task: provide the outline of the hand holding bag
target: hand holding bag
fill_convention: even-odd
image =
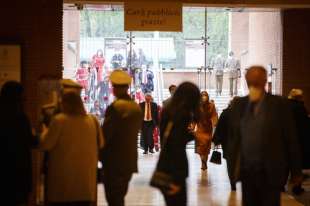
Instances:
[[[216,164],[221,165],[222,155],[220,151],[218,151],[218,147],[215,147],[212,153],[210,160],[210,162]]]

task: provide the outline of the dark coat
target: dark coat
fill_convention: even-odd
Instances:
[[[180,114],[181,118],[173,120],[173,127],[170,134],[165,143],[161,152],[159,160],[157,166],[157,170],[164,172],[172,176],[175,182],[180,183],[184,182],[184,181],[188,176],[188,161],[186,153],[186,146],[188,142],[194,140],[194,135],[188,131],[188,126],[191,121],[190,117]],[[170,120],[168,116],[167,111],[163,110],[162,115],[160,127],[160,131],[161,137],[165,132],[165,130]]]
[[[10,202],[15,201],[15,204],[19,204],[26,203],[30,193],[32,190],[32,162],[31,151],[34,140],[31,129],[30,123],[25,113],[21,111],[16,111],[9,108],[13,105],[10,105],[0,100],[0,137],[3,144],[4,152],[3,157],[5,158],[5,162],[3,162],[4,167],[5,165],[4,176],[5,178],[3,187],[9,195],[4,198],[8,198]]]
[[[154,126],[158,126],[159,122],[158,107],[158,105],[156,103],[152,102],[151,103],[151,113],[152,119]],[[140,106],[143,116],[144,119],[145,109],[145,102],[141,102],[143,103],[140,103]]]
[[[270,184],[276,187],[282,187],[287,182],[287,171],[290,171],[293,176],[301,174],[301,168],[300,153],[296,133],[295,125],[292,114],[287,101],[280,97],[267,94],[264,101],[267,116],[264,123],[263,131],[264,133],[262,142],[263,142],[263,168],[266,172],[267,179],[265,180],[270,182]],[[230,174],[233,174],[233,179],[238,179],[242,174],[241,169],[243,166],[243,162],[241,158],[241,128],[240,123],[249,102],[247,97],[243,97],[236,101],[232,108],[231,114],[229,117],[229,138],[227,142],[227,153],[226,157],[232,167],[230,169]]]
[[[230,108],[227,108],[223,110],[220,116],[214,133],[212,141],[213,141],[215,145],[221,145],[223,150],[223,156],[226,160],[227,150],[227,142],[229,138],[228,130],[229,126],[229,120]]]
[[[115,101],[107,108],[103,125],[102,127],[105,141],[105,145],[100,154],[100,159],[103,164],[103,170],[115,174],[122,174],[129,175],[138,171],[137,164],[137,142],[138,132],[141,127],[142,115],[141,111],[139,107],[135,102],[131,100],[129,96],[126,96]]]
[[[309,169],[310,167],[310,118],[308,117],[308,113],[305,107],[303,102],[295,100],[289,100],[290,106],[292,110],[296,124],[297,131],[299,143],[300,143],[301,150],[302,162],[303,169]]]

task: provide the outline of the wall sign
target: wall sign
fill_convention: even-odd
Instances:
[[[125,31],[163,31],[182,32],[182,3],[178,2],[125,2],[125,7],[124,21]]]
[[[0,88],[6,81],[10,80],[14,80],[20,82],[21,80],[21,46],[19,45],[0,45]]]

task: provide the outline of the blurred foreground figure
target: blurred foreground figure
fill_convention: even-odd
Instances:
[[[227,145],[227,159],[233,167],[231,169],[231,174],[234,174],[234,179],[240,178],[242,184],[243,206],[280,206],[280,193],[287,180],[287,171],[289,170],[291,174],[293,182],[298,183],[301,179],[301,166],[299,148],[294,120],[287,102],[284,98],[271,95],[265,92],[265,85],[267,81],[267,74],[265,68],[258,66],[253,66],[247,71],[246,78],[249,90],[249,95],[245,97],[238,99],[232,106],[230,118],[230,139]]]
[[[31,153],[31,149],[33,138],[30,123],[23,109],[23,88],[21,84],[13,81],[9,81],[4,84],[1,90],[0,99],[0,125],[1,131],[0,135],[3,145],[4,152],[3,156],[6,161],[2,164],[5,166],[4,173],[5,185],[2,186],[9,196],[3,195],[4,199],[8,198],[9,205],[26,205],[32,188],[32,172]]]
[[[219,145],[223,146],[222,147],[223,153],[223,158],[228,159],[227,154],[227,145],[228,145],[231,138],[229,135],[229,118],[231,111],[232,106],[234,103],[239,97],[235,96],[231,101],[228,107],[222,111],[222,112],[218,121],[214,135],[212,140],[216,146]],[[233,178],[233,174],[231,172],[231,168],[230,161],[227,161],[227,168],[228,174],[230,181],[231,186],[231,190],[234,191],[236,190],[236,183]]]
[[[116,70],[111,73],[110,80],[113,86],[113,92],[116,98],[116,99],[106,110],[104,122],[102,127],[106,143],[106,144],[101,153],[101,157],[100,158],[103,163],[103,176],[106,198],[109,206],[124,206],[124,199],[127,193],[129,183],[133,173],[137,172],[137,140],[138,132],[141,126],[142,118],[142,113],[138,105],[132,100],[128,94],[128,89],[131,82],[131,77],[125,72],[120,70]]]
[[[197,125],[197,130],[195,133],[196,141],[195,148],[195,152],[200,155],[201,161],[202,166],[201,167],[202,170],[206,170],[207,166],[208,156],[210,152],[211,146],[212,137],[213,129],[217,123],[218,119],[218,115],[216,111],[214,103],[210,102],[208,93],[204,90],[201,94],[200,112],[199,119]]]
[[[91,206],[95,204],[97,196],[96,194],[97,188],[97,174],[98,148],[102,148],[104,141],[100,127],[96,117],[86,114],[83,104],[79,94],[73,91],[65,91],[61,98],[61,112],[54,117],[49,125],[48,129],[44,127],[41,139],[40,148],[48,152],[49,156],[48,160],[47,185],[47,198],[49,206]]]
[[[303,91],[299,89],[292,89],[288,97],[289,101],[294,117],[296,123],[297,133],[301,151],[302,165],[302,169],[310,169],[310,118],[308,117],[308,113],[303,100]],[[304,190],[300,184],[293,188],[293,192],[296,194],[300,194],[305,191]]]
[[[162,143],[162,147],[157,167],[151,181],[151,185],[160,189],[164,196],[165,200],[167,206],[183,206],[187,205],[186,179],[188,176],[188,162],[186,152],[186,144],[194,139],[193,128],[194,122],[198,119],[197,114],[199,110],[200,96],[200,91],[193,83],[185,82],[178,87],[170,102],[163,110],[160,128],[160,132]]]

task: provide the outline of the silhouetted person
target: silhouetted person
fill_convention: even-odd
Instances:
[[[232,52],[229,52],[229,55],[226,61],[225,66],[228,70],[229,81],[230,89],[230,94],[231,96],[239,94],[238,93],[238,78],[239,74],[238,74],[240,70],[240,61],[234,57],[234,52],[230,51]]]
[[[116,98],[116,100],[107,108],[104,121],[102,128],[106,142],[106,144],[101,153],[101,159],[103,163],[103,171],[105,192],[107,201],[109,206],[123,206],[125,197],[127,193],[128,187],[132,174],[138,172],[137,163],[137,140],[138,132],[141,127],[142,115],[139,105],[132,100],[128,94],[128,89],[131,82],[131,78],[126,72],[119,70],[115,70],[110,77],[111,82],[113,86],[113,92]]]
[[[4,153],[2,154],[5,160],[3,163],[4,179],[2,186],[8,196],[4,195],[3,203],[7,197],[9,205],[26,205],[31,191],[32,191],[32,171],[31,150],[33,139],[30,123],[23,109],[23,88],[20,83],[13,81],[9,81],[4,84],[1,90],[0,97],[0,135],[3,146]]]
[[[308,117],[308,113],[303,100],[303,91],[299,89],[292,89],[288,97],[289,101],[294,117],[296,125],[297,131],[297,136],[299,141],[301,153],[302,163],[302,169],[310,169],[310,118]],[[300,184],[293,188],[293,192],[296,194],[301,194],[304,190]]]
[[[229,138],[233,138],[227,146],[228,150],[227,159],[233,166],[232,170],[234,175],[234,179],[240,177],[242,184],[243,206],[280,206],[280,194],[283,186],[287,179],[287,170],[289,170],[293,178],[294,182],[299,182],[301,175],[301,169],[299,148],[296,133],[295,125],[292,114],[286,100],[283,98],[269,94],[265,92],[265,87],[267,80],[267,73],[264,67],[258,66],[253,66],[247,72],[246,79],[249,90],[249,95],[238,99],[233,105],[230,118]]]
[[[223,59],[221,54],[219,54],[215,59],[212,64],[212,68],[215,70],[216,84],[216,95],[221,95],[222,93],[223,80],[225,64],[225,60]]]
[[[65,91],[62,96],[61,107],[62,112],[56,115],[52,120],[48,128],[43,127],[43,131],[41,138],[40,148],[48,152],[47,192],[47,201],[50,206],[91,206],[96,202],[97,182],[98,149],[102,147],[104,142],[101,129],[97,120],[94,116],[86,114],[83,103],[79,94],[74,91]]]
[[[171,99],[177,88],[177,86],[175,85],[170,85],[169,88],[170,97],[163,101],[163,107],[166,107],[169,103],[171,100]]]
[[[163,145],[157,165],[156,172],[161,172],[167,175],[172,179],[171,183],[166,183],[167,190],[162,190],[165,200],[167,206],[183,206],[187,205],[186,179],[188,176],[188,162],[186,152],[186,144],[194,139],[192,124],[199,118],[197,116],[199,108],[200,98],[200,91],[193,83],[185,82],[178,87],[169,104],[166,108],[163,109],[160,130],[161,138],[163,142]]]
[[[155,128],[158,124],[158,107],[156,103],[152,102],[152,97],[149,93],[145,95],[145,102],[141,103],[140,102],[140,107],[144,116],[142,123],[142,127],[141,136],[142,140],[141,145],[142,146],[144,150],[144,154],[145,154],[149,153],[147,152],[154,153],[154,144],[153,133]]]
[[[223,154],[223,158],[228,159],[227,154],[227,149],[228,145],[231,140],[231,137],[229,137],[229,116],[231,112],[231,110],[233,103],[240,97],[234,97],[234,99],[232,100],[227,108],[223,110],[219,118],[213,137],[213,141],[215,145],[220,145],[222,146]],[[228,174],[230,181],[231,186],[231,190],[234,191],[236,190],[236,183],[233,178],[233,174],[232,174],[230,161],[227,161],[227,168]]]

